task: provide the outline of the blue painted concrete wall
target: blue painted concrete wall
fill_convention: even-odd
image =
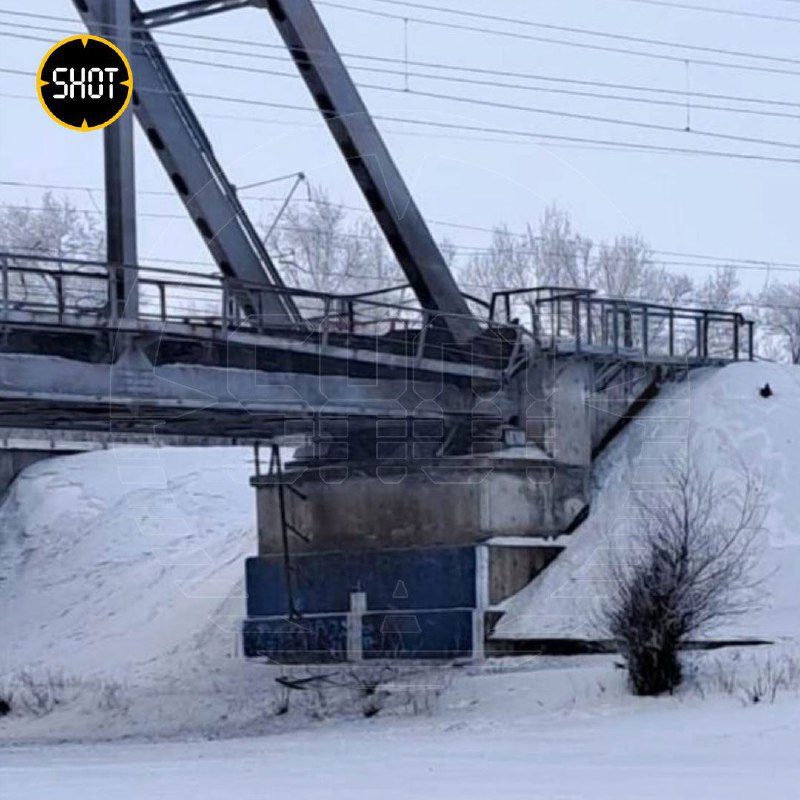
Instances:
[[[449,660],[461,657],[470,657],[472,653],[472,610],[461,609],[398,614],[374,613],[363,616],[362,643],[364,659]],[[284,618],[258,618],[245,620],[243,634],[245,656],[250,657],[267,657],[279,663],[332,663],[345,661],[347,656],[347,618],[343,615],[307,616],[292,622]]]
[[[462,657],[469,658],[473,651],[473,611],[465,609],[441,611],[425,611],[402,614],[368,614],[364,616],[362,642],[364,659],[436,659],[449,660]]]
[[[368,610],[393,610],[473,608],[476,604],[475,547],[456,547],[421,550],[368,551],[293,556],[291,560],[293,571],[293,592],[296,609],[304,614],[345,613],[350,610],[350,593],[366,592]],[[288,613],[285,565],[281,556],[249,558],[246,563],[247,610],[250,617],[270,617]]]
[[[293,622],[284,617],[268,619],[246,619],[242,631],[245,657],[267,657],[278,663],[288,664],[297,663],[319,663],[342,662],[346,660],[347,640],[347,623],[346,616],[307,617]]]

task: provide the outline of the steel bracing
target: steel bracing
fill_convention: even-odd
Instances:
[[[0,429],[65,430],[71,435],[148,437],[199,441],[257,439],[283,435],[326,437],[328,422],[339,425],[340,455],[364,435],[367,449],[386,450],[376,427],[386,420],[395,439],[394,456],[419,432],[427,456],[460,455],[501,445],[506,432],[525,435],[524,415],[550,403],[537,387],[545,379],[534,371],[545,361],[554,372],[556,359],[590,359],[598,365],[593,378],[596,390],[617,380],[621,364],[638,363],[656,373],[753,357],[753,327],[739,314],[601,298],[588,289],[545,287],[496,293],[490,304],[462,295],[345,67],[310,0],[197,0],[143,12],[130,0],[72,0],[91,33],[129,40],[128,55],[134,75],[133,111],[218,266],[219,275],[152,269],[136,260],[132,145],[127,134],[107,138],[108,259],[95,262],[0,252]],[[285,286],[149,29],[246,6],[266,7],[408,279],[408,286],[363,294],[335,295]],[[407,289],[417,297],[409,306]]]
[[[281,277],[225,174],[202,127],[152,35],[144,25],[135,23],[142,15],[135,3],[130,2],[132,20],[130,61],[135,87],[132,108],[155,153],[166,171],[178,196],[192,219],[222,274],[262,286],[283,286]],[[97,35],[110,35],[107,6],[112,0],[72,0],[90,32]],[[276,295],[269,304],[268,313],[277,320],[299,320],[296,311],[287,299]]]

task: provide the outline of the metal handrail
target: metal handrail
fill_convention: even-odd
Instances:
[[[719,360],[740,360],[743,354],[751,361],[754,357],[754,323],[738,311],[728,311],[602,296],[593,290],[547,286],[497,292],[493,295],[491,319],[498,323],[498,306],[502,307],[506,320],[511,321],[512,299],[523,296],[524,309],[530,312],[530,325],[540,346],[556,352],[578,352],[589,349],[609,351],[614,354],[638,354],[645,358],[690,358],[703,362]],[[746,328],[747,337],[743,347],[740,328]],[[688,326],[691,330],[681,331],[681,326]]]
[[[422,308],[380,299],[392,290],[341,295],[306,289],[257,285],[226,276],[160,268],[110,265],[106,262],[31,254],[0,252],[2,295],[1,321],[15,313],[14,321],[23,321],[18,312],[50,315],[62,325],[70,319],[91,317],[105,324],[118,324],[121,320],[115,295],[119,270],[135,270],[140,301],[137,319],[184,323],[260,333],[281,331],[319,335],[321,345],[327,345],[334,334],[356,335],[382,338],[396,334],[409,343],[415,361],[421,361],[434,345],[439,358],[455,353],[461,358],[470,351],[443,336],[431,337],[428,329],[445,329],[437,321],[463,315],[435,312]],[[265,295],[276,293],[290,297],[303,316],[299,324],[262,313]],[[480,322],[482,331],[495,327],[487,319]],[[243,309],[256,309],[254,315]]]

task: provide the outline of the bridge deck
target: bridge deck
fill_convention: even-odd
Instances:
[[[0,253],[2,280],[0,303],[0,427],[47,428],[129,435],[260,439],[303,432],[323,419],[416,419],[425,423],[450,418],[481,420],[475,406],[479,399],[500,396],[516,369],[539,354],[692,367],[752,357],[752,325],[738,314],[601,298],[586,290],[542,288],[496,295],[480,325],[480,334],[468,345],[454,344],[439,316],[402,301],[403,288],[365,295],[337,296],[292,289],[265,289],[223,277],[138,269],[139,316],[117,315],[115,268]],[[287,292],[304,317],[291,325],[270,315],[267,294]],[[529,330],[518,323],[524,312],[530,315]],[[264,313],[243,313],[241,308],[264,309]]]

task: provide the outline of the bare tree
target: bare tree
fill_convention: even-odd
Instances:
[[[653,268],[650,249],[640,237],[618,237],[612,244],[600,244],[597,254],[598,272],[595,288],[612,297],[631,298],[641,297],[647,284],[649,275]]]
[[[383,289],[404,283],[403,274],[386,244],[382,234],[373,221],[365,218],[352,219],[341,205],[332,201],[323,189],[311,188],[309,203],[289,205],[268,243],[271,249],[279,253],[282,272],[292,286],[324,293],[348,294]]]
[[[77,209],[67,197],[58,198],[48,191],[42,195],[40,207],[35,208],[13,205],[0,205],[0,249],[6,253],[55,259],[63,258],[93,261],[102,260],[104,253],[105,235],[96,218]],[[57,272],[61,274],[62,297],[74,302],[88,295],[87,303],[91,305],[105,302],[105,287],[102,281],[80,276],[80,270],[74,265],[62,265],[43,260],[39,262],[4,254],[3,263],[8,268],[9,296],[12,301],[30,303],[50,303],[54,301],[56,289],[55,278]],[[42,271],[35,275],[25,269],[38,267]],[[96,267],[87,267],[85,272],[98,272]]]
[[[759,300],[762,307],[762,321],[768,333],[779,345],[778,353],[782,352],[788,357],[792,364],[800,364],[800,281],[792,284],[775,283],[764,289]]]
[[[626,661],[631,687],[637,695],[655,695],[674,690],[682,680],[679,651],[700,634],[708,633],[724,621],[752,609],[753,590],[759,582],[756,573],[758,550],[756,543],[766,515],[763,483],[742,465],[733,481],[721,482],[713,472],[705,475],[683,461],[669,464],[664,491],[637,496],[635,524],[639,530],[627,559],[614,559],[611,568],[611,591],[600,612],[600,624],[618,646]]]
[[[365,333],[382,333],[395,324],[400,324],[405,312],[392,306],[412,305],[413,293],[407,289],[385,292],[406,285],[407,281],[386,243],[383,234],[372,219],[351,216],[341,204],[333,202],[324,190],[312,187],[308,203],[289,205],[267,243],[271,250],[278,253],[281,272],[289,286],[327,295],[345,296],[383,293],[352,305],[356,316],[343,310],[347,304],[346,298],[336,302],[337,307],[329,308],[327,319],[348,327],[355,321],[357,331]],[[307,319],[321,319],[325,308],[325,300],[307,297],[295,299]],[[412,311],[408,315],[419,325],[420,319]],[[271,220],[265,227],[274,228]]]
[[[716,269],[698,289],[698,298],[703,305],[719,310],[732,310],[742,301],[739,293],[740,283],[737,269],[732,266],[724,266]]]
[[[4,204],[0,206],[0,245],[5,250],[24,254],[93,260],[101,258],[104,251],[104,233],[95,216],[77,210],[67,196],[59,198],[48,191],[41,196],[40,208]]]
[[[513,233],[504,225],[496,226],[489,249],[470,258],[463,270],[462,278],[474,293],[487,297],[496,289],[519,289],[536,286],[559,286],[564,287],[591,286],[595,276],[595,267],[592,261],[593,245],[591,241],[574,232],[568,215],[554,206],[549,206],[536,228],[529,226],[523,235]]]
[[[605,296],[668,303],[686,301],[693,294],[694,284],[687,275],[668,270],[655,264],[650,248],[640,236],[622,236],[609,243],[596,243],[575,231],[567,214],[551,205],[535,228],[530,226],[523,235],[512,233],[505,225],[496,227],[489,248],[469,259],[462,271],[461,278],[470,291],[484,297],[499,289],[520,289],[539,286],[577,287],[592,289]]]

